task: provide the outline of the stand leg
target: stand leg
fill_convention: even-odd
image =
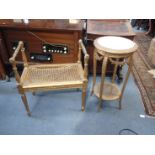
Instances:
[[[96,68],[97,64],[96,55],[96,50],[94,50],[93,64],[93,84],[91,94],[91,96],[94,92],[94,88],[96,81]]]
[[[125,79],[121,92],[121,94],[119,100],[119,109],[123,108],[122,107],[121,103],[123,94],[127,83],[129,77],[132,64],[132,55],[129,59],[129,63],[128,66],[129,64],[128,69]]]
[[[99,112],[102,105],[102,97],[103,91],[104,87],[103,89],[104,85],[104,81],[106,72],[107,63],[108,59],[109,58],[105,56],[102,64],[102,69],[101,82],[100,86],[99,99],[99,103],[98,110]]]

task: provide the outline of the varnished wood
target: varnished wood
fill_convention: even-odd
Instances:
[[[36,62],[32,60],[31,61],[30,54],[33,53],[42,54],[43,52],[42,48],[43,44],[53,44],[64,45],[68,47],[69,51],[67,54],[53,53],[51,53],[52,57],[52,61],[46,62],[42,62],[46,64],[48,63],[51,64],[69,63],[73,63],[77,62],[78,54],[78,42],[81,37],[82,39],[83,21],[78,19],[78,23],[74,24],[70,23],[68,19],[40,19],[34,20],[36,19],[30,19],[28,24],[23,23],[23,19],[21,23],[14,22],[14,20],[12,19],[0,19],[0,38],[2,38],[3,42],[2,58],[8,76],[11,74],[9,58],[13,55],[14,51],[12,48],[12,43],[15,42],[22,40],[26,46],[26,57],[28,62]],[[18,53],[20,54],[16,57],[16,60],[21,62],[22,60],[22,53]],[[16,66],[22,68],[22,64],[19,64]]]
[[[85,111],[85,107],[86,99],[86,89],[87,91],[88,80],[85,80],[83,84],[82,91],[82,111]]]
[[[42,45],[46,43],[46,44],[51,43],[64,45],[68,46],[69,50],[69,53],[67,54],[51,53],[53,57],[53,61],[47,63],[64,63],[75,62],[77,61],[78,53],[78,41],[81,37],[81,32],[71,31],[66,30],[65,32],[58,31],[58,32],[53,31],[49,32],[45,31],[30,31],[32,32],[24,30],[18,31],[10,29],[6,29],[8,30],[3,30],[4,35],[5,33],[5,38],[9,52],[9,56],[11,56],[13,53],[12,46],[11,42],[14,41],[23,40],[26,44],[27,42],[27,52],[26,54],[28,61],[32,61],[30,58],[30,53],[43,53],[42,49]],[[17,60],[21,61],[22,59],[22,54],[18,55]],[[38,38],[39,36],[39,40]]]
[[[6,75],[6,74],[4,67],[4,63],[3,65],[2,60],[0,56],[0,79],[5,79]]]
[[[26,25],[23,21],[20,23],[14,22],[14,20],[12,19],[1,19],[0,22],[0,27],[7,29],[9,28],[10,30],[10,28],[15,30],[19,29],[17,30],[24,30],[22,29],[29,30],[38,30],[43,31],[41,30],[54,31],[62,31],[62,32],[67,30],[70,31],[81,31],[81,30],[83,26],[83,21],[81,20],[79,20],[79,22],[75,24],[71,24],[68,19],[29,19],[29,23],[27,24]]]
[[[136,35],[133,31],[131,26],[129,22],[129,20],[114,20],[116,19],[110,20],[90,20],[92,19],[88,20],[87,31],[88,37],[89,39],[93,39],[93,40],[97,38],[95,37],[104,36],[119,36],[132,38],[133,37]]]
[[[21,94],[21,97],[23,102],[28,115],[29,116],[31,116],[31,112],[30,112],[28,104],[27,99],[25,94]]]
[[[10,58],[10,62],[14,62],[16,57],[17,57],[18,53],[20,52],[23,47],[23,43],[24,42],[20,41],[17,47],[17,48],[13,54],[14,55]]]
[[[37,91],[59,90],[62,89],[81,88],[82,90],[82,111],[85,111],[85,106],[86,92],[88,80],[88,62],[89,56],[82,41],[80,39],[79,41],[79,52],[83,52],[84,58],[84,69],[82,66],[82,62],[77,59],[76,63],[53,64],[30,64],[27,60],[25,53],[25,48],[23,48],[23,41],[19,42],[18,46],[13,55],[10,59],[10,63],[12,64],[14,72],[15,72],[15,77],[18,84],[18,90],[22,97],[22,100],[29,116],[30,112],[28,104],[25,93],[29,91],[33,93]],[[22,58],[24,63],[24,69],[22,73],[21,78],[17,70],[16,63],[16,58],[17,56],[21,51],[23,56]]]
[[[4,53],[2,52],[6,52],[5,51],[2,38],[1,31],[0,34],[0,79],[5,79],[6,77],[6,73],[4,63],[3,55]]]
[[[21,98],[23,102],[25,108],[28,115],[29,116],[31,116],[31,114],[28,103],[25,93],[24,89],[23,89],[21,84],[19,82],[17,85],[18,91],[21,96]]]

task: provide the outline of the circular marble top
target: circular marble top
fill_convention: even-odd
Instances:
[[[101,51],[108,52],[114,54],[124,54],[131,53],[137,50],[138,47],[136,43],[126,38],[113,36],[107,36],[103,37],[100,37],[94,40],[94,46],[99,50],[103,50]]]

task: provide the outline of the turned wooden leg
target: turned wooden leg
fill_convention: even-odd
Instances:
[[[85,109],[85,105],[86,99],[86,95],[87,83],[89,82],[84,82],[82,90],[82,110],[84,113]]]
[[[23,102],[28,115],[29,116],[31,116],[31,112],[30,112],[27,100],[24,90],[21,85],[18,85],[17,87],[19,92],[21,95],[22,100]]]
[[[27,99],[25,94],[21,94],[21,97],[23,102],[28,115],[29,116],[31,116],[31,112],[30,112],[28,104]]]
[[[86,95],[86,91],[82,91],[82,109],[83,113],[85,110],[85,101]]]

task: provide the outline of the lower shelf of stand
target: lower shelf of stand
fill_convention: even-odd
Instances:
[[[108,83],[109,82],[104,82],[103,90],[102,99],[105,100],[115,100],[119,98],[121,93],[121,92],[116,84]],[[99,83],[95,85],[94,90],[94,94],[99,98],[100,87],[100,83]]]

